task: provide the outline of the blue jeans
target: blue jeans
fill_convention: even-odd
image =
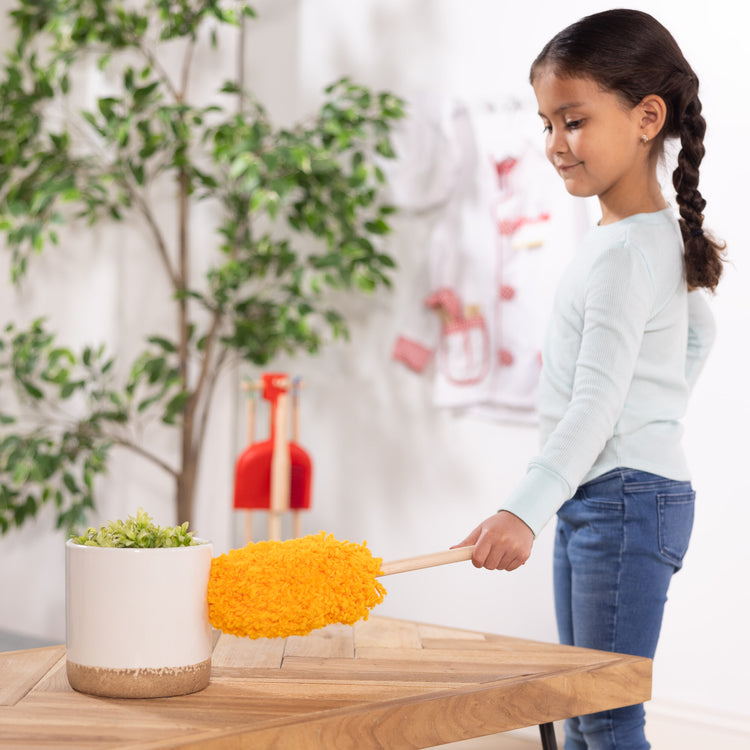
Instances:
[[[690,482],[670,480],[645,472],[627,469],[616,469],[583,485],[559,510],[554,553],[554,584],[556,612],[560,643],[654,658],[671,576],[681,567],[692,529],[695,496]],[[647,750],[650,746],[645,737],[645,712],[642,704],[567,719],[565,750]]]

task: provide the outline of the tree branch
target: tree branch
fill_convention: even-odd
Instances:
[[[166,242],[159,226],[148,204],[139,193],[127,186],[132,198],[138,209],[143,216],[152,233],[156,245],[157,251],[174,290],[178,290],[182,288],[182,284],[180,279],[170,260]]]
[[[151,67],[155,69],[159,78],[160,78],[175,101],[181,101],[179,92],[166,71],[154,54],[145,46],[141,42],[141,40],[136,40],[135,45],[138,50],[143,56]]]
[[[175,479],[179,477],[180,472],[165,461],[154,454],[148,451],[138,444],[127,439],[118,437],[113,437],[113,442],[122,447],[127,449],[154,464],[165,471]]]
[[[229,356],[229,351],[225,349],[217,356],[215,366],[210,370],[210,374],[205,383],[205,396],[203,400],[203,407],[199,418],[194,443],[196,452],[199,456],[202,447],[207,429],[210,412],[210,406],[218,379],[223,370]]]
[[[180,93],[178,93],[179,101],[184,102],[187,97],[187,91],[189,83],[190,73],[195,46],[195,39],[192,39],[188,44],[183,60],[181,75]]]

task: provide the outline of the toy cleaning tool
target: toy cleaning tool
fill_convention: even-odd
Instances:
[[[268,518],[268,539],[273,540],[281,539],[281,515],[290,508],[291,464],[289,453],[287,432],[288,396],[283,386],[280,383],[269,388],[270,398],[272,405],[272,430],[271,441],[273,446],[271,459],[270,502]]]
[[[249,451],[254,442],[255,434],[256,389],[252,383],[246,382],[242,386],[246,394],[247,439]],[[252,541],[254,537],[253,520],[253,515],[252,511],[248,509],[244,514],[244,539],[246,544]],[[244,452],[237,461],[237,470],[238,476],[235,482],[235,497],[234,495],[235,508],[237,508],[238,496],[238,488],[240,487],[239,474],[240,460],[243,460]],[[245,456],[245,461],[251,461],[252,459]]]
[[[292,439],[289,443],[291,469],[289,506],[293,514],[293,535],[296,539],[301,536],[301,511],[309,510],[311,502],[312,464],[310,456],[299,444],[299,394],[302,387],[302,382],[300,378],[295,378],[292,382],[291,390],[292,408]]]
[[[295,441],[290,443],[288,439],[288,414],[289,390],[292,384],[285,373],[265,373],[259,383],[246,383],[245,388],[248,392],[248,445],[237,459],[235,471],[234,509],[245,509],[245,542],[252,542],[252,511],[257,510],[268,510],[268,539],[279,539],[281,535],[281,516],[292,508],[296,512],[310,507],[312,464],[310,457]],[[264,399],[270,402],[270,434],[268,439],[254,442],[255,412],[255,391],[260,391]]]
[[[209,620],[213,626],[229,634],[253,638],[301,635],[333,623],[350,624],[368,618],[370,610],[383,601],[387,591],[377,579],[383,576],[467,560],[471,558],[474,547],[463,547],[386,563],[372,555],[365,542],[361,544],[338,540],[322,531],[318,534],[290,540],[253,543],[213,558],[208,587]]]
[[[275,435],[275,428],[278,421],[277,406],[278,398],[285,375],[273,374],[264,375],[260,383],[245,383],[245,389],[248,393],[247,412],[248,445],[237,459],[235,469],[234,502],[235,509],[244,509],[248,512],[245,521],[245,534],[252,540],[252,511],[257,509],[270,510],[271,500],[270,492]],[[254,442],[255,424],[256,390],[261,390],[263,396],[271,402],[270,437],[264,441]],[[273,530],[269,515],[269,536]]]

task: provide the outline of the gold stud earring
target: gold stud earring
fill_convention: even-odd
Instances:
[[[644,144],[647,144],[649,140],[648,136],[644,133],[643,135],[642,133],[641,139]]]

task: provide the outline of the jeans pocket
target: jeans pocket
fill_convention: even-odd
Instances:
[[[687,551],[693,525],[694,515],[695,493],[692,491],[680,493],[667,493],[657,495],[659,550],[662,556],[677,569],[681,567],[684,556]]]

